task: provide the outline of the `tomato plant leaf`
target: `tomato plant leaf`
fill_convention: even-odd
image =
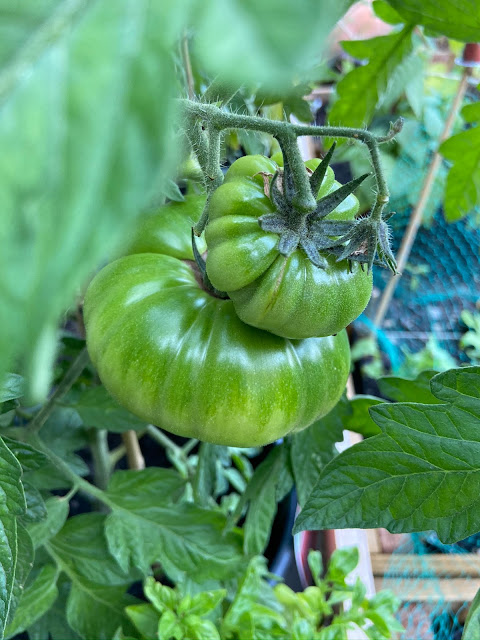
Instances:
[[[105,515],[98,513],[89,513],[75,516],[67,520],[60,532],[46,544],[46,548],[69,577],[73,575],[99,585],[123,586],[129,582],[129,576],[117,563],[109,552],[104,534]]]
[[[104,534],[105,516],[98,513],[89,513],[70,518],[59,533],[45,545],[49,554],[56,562],[59,568],[71,582],[71,586],[66,606],[67,623],[83,638],[112,637],[116,629],[127,619],[124,613],[124,607],[135,602],[133,598],[125,595],[125,590],[130,581],[138,577],[135,573],[129,575],[123,571],[109,552]]]
[[[86,431],[78,414],[74,409],[67,407],[56,407],[45,424],[42,428],[42,440],[47,446],[69,464],[72,470],[79,475],[86,475],[89,471],[89,467],[81,457],[73,452],[88,445]],[[39,468],[25,473],[25,479],[40,489],[54,489],[71,488],[69,483],[52,463],[48,462]]]
[[[412,39],[413,25],[406,25],[402,30],[385,36],[381,36],[365,41],[350,41],[342,43],[343,48],[351,55],[360,59],[369,59],[368,63],[349,72],[337,85],[337,99],[330,110],[328,119],[331,125],[352,126],[363,126],[370,122],[378,103],[384,98],[390,87],[394,85],[396,91],[401,90],[400,82],[401,78],[405,84],[411,79],[410,75],[401,73],[401,65],[409,63],[413,48]]]
[[[316,483],[322,469],[336,454],[335,443],[343,439],[344,422],[350,415],[347,398],[343,397],[329,414],[314,423],[309,427],[290,437],[290,459],[295,481],[295,485],[299,504],[303,506]]]
[[[419,373],[415,379],[411,379],[393,376],[385,376],[377,380],[381,394],[389,399],[398,402],[416,402],[426,404],[437,404],[442,402],[431,393],[430,380],[438,373],[433,370],[427,370]]]
[[[448,173],[445,196],[445,216],[448,222],[453,222],[462,218],[473,211],[480,203],[480,127],[474,127],[461,132],[449,138],[441,144],[440,151],[445,158],[454,164]]]
[[[110,551],[125,571],[131,566],[137,567],[146,574],[153,562],[161,562],[168,573],[173,574],[185,573],[196,581],[231,575],[232,570],[241,560],[242,537],[235,532],[221,535],[226,523],[225,516],[217,511],[205,509],[189,503],[179,504],[174,502],[185,481],[171,470],[151,468],[141,471],[114,473],[108,488],[107,495],[113,512],[106,518],[105,533]]]
[[[21,480],[22,470],[20,463],[0,437],[0,485],[2,489],[0,499],[0,637],[2,637],[5,626],[13,615],[24,583],[30,570],[33,559],[33,547],[29,536],[25,529],[18,522],[18,516],[23,516],[26,512],[26,503],[25,494]]]
[[[374,396],[362,395],[354,396],[349,402],[351,414],[345,419],[344,428],[360,434],[365,438],[375,435],[381,432],[380,428],[375,423],[371,417],[369,411],[371,407],[384,402],[383,400]]]
[[[301,5],[293,4],[288,0],[265,0],[261,3],[251,0],[229,0],[220,3],[216,0],[201,0],[196,8],[197,13],[194,46],[195,55],[206,69],[214,75],[219,74],[230,82],[241,84],[263,83],[267,87],[275,88],[288,87],[294,75],[312,67],[321,52],[321,45],[335,24],[352,4],[352,0],[329,0],[319,3],[315,0],[305,0]],[[290,28],[295,23],[295,29]]]
[[[39,490],[33,485],[24,481],[23,485],[27,508],[25,513],[21,518],[22,523],[25,524],[31,522],[38,522],[42,520],[46,517],[47,513],[44,500]]]
[[[85,640],[92,638],[113,638],[116,630],[128,621],[124,612],[125,607],[134,603],[135,599],[127,594],[124,587],[116,587],[94,584],[82,578],[73,580],[68,600],[66,612],[68,624]]]
[[[3,437],[4,442],[17,459],[19,462],[24,472],[31,471],[41,468],[47,463],[47,459],[46,455],[36,449],[32,446],[26,443],[6,437]]]
[[[100,429],[105,429],[112,432],[119,433],[129,430],[140,430],[146,428],[146,423],[119,405],[106,390],[102,385],[84,390],[76,398],[63,405],[73,408],[79,415],[83,423],[87,427],[94,427]]]
[[[461,114],[464,120],[469,123],[480,122],[480,102],[475,102],[477,103],[468,104],[463,107],[461,111]]]
[[[477,42],[480,38],[480,17],[477,0],[464,0],[460,3],[447,0],[423,0],[419,2],[415,0],[387,0],[392,7],[404,17],[404,19],[414,24],[422,25],[433,31],[451,38],[465,42]]]
[[[27,2],[20,12],[10,12],[7,27],[12,34],[4,48],[0,85],[1,114],[0,119],[0,191],[2,203],[2,248],[0,263],[3,276],[0,291],[0,376],[14,357],[23,358],[31,398],[42,399],[49,388],[60,314],[71,304],[93,269],[115,249],[139,210],[161,189],[171,163],[169,145],[174,105],[172,99],[174,75],[170,48],[184,19],[183,2],[152,3],[145,0],[94,1],[68,0],[64,2]]]
[[[20,463],[0,437],[0,485],[3,489],[0,496],[0,516],[5,516],[24,515],[26,506],[23,488],[21,482],[22,469]]]
[[[11,599],[8,613],[7,624],[11,623],[17,608],[18,604],[22,597],[24,592],[24,587],[33,565],[34,557],[34,551],[32,542],[26,529],[17,521],[16,526],[16,549],[13,554],[16,554],[15,573],[11,593]]]
[[[21,597],[13,618],[5,630],[5,637],[11,637],[20,633],[34,623],[50,609],[59,594],[56,585],[58,575],[58,571],[54,565],[49,564],[42,567],[32,583],[28,585]]]
[[[372,7],[376,16],[385,22],[394,25],[399,24],[404,22],[404,20],[400,14],[391,6],[384,0],[373,0]]]
[[[46,512],[46,516],[42,521],[31,523],[28,527],[28,531],[35,549],[47,542],[57,534],[63,526],[67,518],[69,511],[69,505],[68,500],[56,497],[52,497],[45,501]]]
[[[12,373],[8,373],[4,378],[0,386],[0,403],[19,398],[23,396],[24,386],[24,381],[23,377],[17,374]]]
[[[66,619],[66,613],[67,599],[72,585],[63,573],[58,579],[56,584],[58,592],[58,597],[44,615],[31,625],[27,629],[29,640],[43,640],[49,637],[53,640],[63,640],[67,638],[70,640],[78,640],[80,636],[70,627]]]
[[[464,626],[462,634],[462,640],[468,640],[471,638],[475,638],[480,637],[480,589],[476,594],[474,599],[470,605],[467,617]]]
[[[200,506],[207,505],[214,491],[217,477],[217,464],[218,451],[225,448],[208,443],[202,443],[199,450],[197,466],[193,482],[193,488],[195,500]]]
[[[480,531],[480,464],[480,367],[466,367],[438,374],[430,380],[432,393],[444,403],[440,404],[396,403],[379,405],[371,409],[371,415],[383,432],[339,454],[323,471],[296,523],[294,530],[354,527],[384,527],[393,532],[435,530],[443,543],[451,543]]]
[[[153,638],[157,637],[158,626],[160,615],[152,604],[139,604],[126,607],[126,614],[139,632],[143,638]]]
[[[279,445],[272,450],[267,457],[256,469],[239,501],[234,513],[231,517],[231,522],[239,519],[245,506],[249,504],[244,527],[244,549],[246,554],[259,554],[263,552],[268,543],[274,518],[277,510],[277,503],[284,498],[293,486],[293,478],[289,469],[288,449],[283,445]]]

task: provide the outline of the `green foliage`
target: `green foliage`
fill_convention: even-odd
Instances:
[[[415,24],[423,25],[438,35],[442,34],[448,37],[465,42],[477,42],[480,38],[480,17],[476,0],[465,0],[461,3],[450,2],[450,0],[423,0],[419,2],[415,0],[387,0],[392,7],[404,17],[404,19]]]
[[[298,501],[301,506],[305,503],[323,468],[333,457],[336,452],[334,445],[343,439],[343,431],[346,417],[350,414],[347,400],[343,396],[334,409],[323,418],[315,422],[309,427],[290,438],[290,461],[295,480]]]
[[[58,596],[58,591],[56,585],[58,574],[57,568],[52,564],[47,564],[42,567],[33,581],[26,587],[17,607],[13,619],[7,626],[5,630],[5,637],[9,638],[23,631],[35,622],[50,609]]]
[[[265,568],[265,559],[260,556],[253,557],[239,582],[238,589],[232,599],[224,589],[203,591],[193,596],[183,593],[180,587],[172,589],[149,577],[144,584],[144,592],[150,603],[127,607],[126,613],[143,639],[171,637],[180,640],[195,638],[199,640],[242,639],[262,640],[271,639],[321,640],[346,637],[345,632],[363,629],[370,638],[390,638],[392,633],[402,631],[403,627],[394,618],[399,602],[391,592],[383,591],[371,599],[365,598],[365,589],[360,582],[349,579],[349,575],[358,564],[358,549],[337,549],[332,555],[325,577],[321,578],[322,566],[320,553],[311,551],[308,558],[315,584],[298,594],[282,583],[271,586],[267,580],[271,577]],[[340,611],[334,606],[347,600],[351,601],[348,610]]]
[[[463,131],[451,137],[441,144],[440,149],[443,156],[453,164],[449,172],[446,186],[445,201],[445,215],[447,220],[453,222],[462,218],[473,211],[480,204],[480,125]]]
[[[378,103],[385,97],[389,88],[393,84],[399,92],[411,77],[410,73],[402,73],[402,65],[407,65],[412,52],[412,25],[406,25],[402,30],[386,36],[381,36],[365,41],[348,41],[342,43],[346,52],[357,59],[362,60],[368,59],[368,63],[352,70],[339,82],[336,88],[338,97],[329,113],[329,123],[333,125],[352,126],[363,126],[371,121]]]
[[[473,313],[468,310],[463,310],[461,314],[461,321],[468,327],[468,331],[460,338],[460,346],[463,348],[473,364],[480,364],[480,315],[477,311]]]
[[[480,633],[480,591],[478,591],[474,599],[470,605],[466,621],[463,630],[462,636],[462,640],[468,640],[471,638],[479,637]]]
[[[154,4],[141,0],[132,4],[126,0],[113,3],[103,0],[86,3],[72,0],[64,3],[43,3],[41,11],[30,1],[22,11],[12,12],[5,26],[9,46],[4,48],[1,96],[0,143],[3,150],[0,185],[2,197],[2,250],[0,260],[3,280],[1,309],[0,371],[4,371],[13,356],[24,358],[31,398],[42,399],[50,386],[59,315],[68,307],[94,267],[114,249],[140,208],[144,207],[153,189],[160,189],[159,178],[168,171],[170,128],[172,117],[173,68],[170,63],[168,46],[173,43],[170,27],[183,14],[181,3]]]
[[[205,69],[214,75],[218,74],[237,86],[243,83],[262,82],[270,88],[285,88],[296,73],[312,65],[312,61],[317,59],[328,34],[337,21],[352,4],[352,0],[330,1],[319,3],[314,0],[308,0],[298,7],[287,0],[270,0],[259,3],[254,0],[230,0],[220,3],[216,0],[207,0],[198,3],[195,16],[196,28],[194,52]]]
[[[242,538],[235,530],[224,536],[220,535],[226,524],[225,516],[219,512],[201,508],[192,504],[175,502],[175,496],[185,481],[172,470],[150,468],[137,472],[131,471],[115,472],[105,495],[113,512],[107,516],[105,531],[109,549],[121,567],[128,571],[129,566],[134,566],[147,574],[152,563],[161,559],[162,565],[168,574],[177,579],[185,573],[194,580],[201,582],[212,577],[223,577],[229,574],[242,559],[241,549]]]
[[[249,506],[244,527],[244,550],[246,554],[255,554],[262,553],[267,546],[273,522],[277,508],[277,503],[285,497],[292,488],[293,480],[288,463],[288,453],[285,446],[281,445],[274,448],[263,462],[258,466],[248,484],[239,501],[235,511],[232,515],[232,520],[236,521],[241,515],[244,508],[248,502]]]
[[[67,402],[63,404],[76,410],[82,421],[84,426],[89,427],[94,427],[98,429],[106,429],[112,432],[120,433],[124,431],[133,429],[140,430],[145,428],[145,423],[131,413],[119,406],[102,385],[86,389]]]
[[[427,369],[421,372],[413,379],[405,378],[398,376],[385,376],[378,380],[379,389],[382,394],[389,399],[396,402],[416,402],[424,404],[436,404],[442,402],[432,394],[430,384],[432,377],[436,375],[437,371]]]
[[[2,492],[2,499],[0,503],[0,583],[2,587],[0,594],[0,627],[2,634],[11,610],[13,613],[12,600],[14,605],[18,595],[18,591],[22,587],[29,569],[27,570],[23,561],[25,547],[18,547],[19,542],[18,517],[24,514],[26,510],[25,497],[21,480],[22,469],[18,461],[0,438],[0,485],[8,489]]]
[[[402,377],[407,377],[414,376],[419,372],[426,370],[444,371],[455,367],[457,363],[451,354],[440,346],[437,340],[432,335],[427,342],[424,348],[417,352],[412,353],[406,349],[403,350],[405,358],[398,370],[398,375]]]
[[[375,13],[380,19],[389,24],[395,25],[404,22],[402,16],[391,6],[384,0],[373,0],[372,7]]]
[[[382,526],[393,532],[419,531],[433,529],[444,543],[454,542],[478,531],[478,484],[479,472],[476,451],[479,447],[480,391],[480,368],[471,367],[438,374],[431,379],[431,392],[442,404],[399,403],[379,405],[371,410],[372,417],[381,429],[382,433],[352,447],[335,458],[323,471],[296,523],[294,530],[353,527],[367,528]]]
[[[10,373],[5,376],[5,377],[1,386],[0,387],[0,403],[2,403],[15,399],[22,397],[23,395],[24,380],[21,375]]]

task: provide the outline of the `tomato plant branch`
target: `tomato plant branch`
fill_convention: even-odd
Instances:
[[[191,452],[198,443],[199,441],[198,439],[192,438],[182,447],[182,450],[187,457],[190,452]]]
[[[41,439],[36,433],[30,433],[28,440],[34,447],[46,455],[52,464],[62,475],[66,479],[70,481],[72,485],[72,489],[79,490],[93,497],[107,506],[113,506],[104,491],[94,485],[83,478],[73,471],[67,463],[60,457],[53,452]]]
[[[172,462],[181,475],[188,478],[188,455],[182,448],[178,446],[158,428],[153,425],[148,425],[146,430],[148,435],[166,449]]]
[[[90,434],[92,455],[94,468],[94,480],[96,485],[101,489],[106,489],[109,480],[111,467],[110,466],[109,451],[107,438],[108,434],[106,430],[100,429],[92,429]]]
[[[315,198],[298,147],[296,138],[304,135],[357,140],[365,144],[369,153],[376,181],[376,199],[369,216],[359,219],[353,223],[349,231],[337,239],[327,250],[337,256],[338,260],[348,259],[366,263],[370,269],[378,252],[380,263],[387,267],[396,272],[396,262],[390,247],[388,227],[386,223],[390,215],[384,215],[384,209],[389,200],[389,190],[382,170],[378,148],[380,144],[390,141],[401,129],[404,122],[401,118],[391,125],[389,133],[383,136],[377,136],[365,129],[344,127],[300,125],[284,121],[269,120],[261,117],[235,114],[223,110],[214,105],[184,99],[180,101],[186,117],[190,124],[190,130],[194,131],[200,120],[207,129],[209,137],[207,162],[199,161],[206,175],[207,187],[207,204],[200,220],[195,227],[195,235],[201,235],[208,221],[208,202],[210,194],[222,183],[224,177],[221,173],[219,152],[221,131],[238,128],[269,133],[278,140],[283,153],[286,188],[293,194],[285,193],[297,216],[307,216],[315,210]]]
[[[310,187],[309,177],[305,169],[305,165],[298,146],[296,138],[296,132],[292,129],[288,128],[283,131],[281,135],[276,136],[279,142],[284,160],[284,169],[286,178],[285,183],[289,179],[287,172],[291,173],[291,178],[294,188],[294,192],[292,202],[293,207],[303,214],[307,214],[314,211],[317,203]]]
[[[65,374],[61,381],[44,406],[39,411],[27,427],[27,431],[31,434],[38,432],[43,426],[53,410],[56,402],[68,392],[83,370],[89,361],[88,353],[86,347],[79,354]]]

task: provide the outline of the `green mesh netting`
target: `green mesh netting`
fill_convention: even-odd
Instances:
[[[466,615],[468,610],[469,602],[462,600],[461,592],[454,596],[455,602],[451,601],[455,586],[450,587],[446,594],[441,585],[450,579],[479,582],[480,576],[471,571],[465,572],[458,569],[453,575],[449,575],[447,571],[441,571],[439,575],[429,561],[433,554],[457,554],[478,553],[480,546],[480,535],[472,536],[457,544],[445,545],[440,542],[434,533],[422,533],[404,537],[405,541],[393,553],[380,588],[392,588],[403,601],[398,617],[406,631],[401,635],[402,640],[460,640]],[[415,569],[404,559],[413,555],[415,559]],[[417,600],[414,594],[410,600],[408,595],[416,593],[422,598]],[[477,585],[472,583],[474,590]]]
[[[414,352],[421,350],[432,337],[461,363],[469,360],[459,348],[459,340],[465,329],[462,325],[460,315],[463,309],[474,310],[476,302],[480,299],[480,271],[479,266],[480,232],[470,217],[455,223],[447,223],[440,209],[434,216],[430,226],[420,228],[410,255],[407,268],[399,281],[381,330],[375,330],[382,350],[389,356],[394,371],[401,363],[405,349]],[[409,208],[402,211],[397,208],[397,214],[391,219],[394,250],[398,249],[411,212]],[[382,291],[390,275],[386,270],[376,268],[374,272],[374,285]],[[375,302],[359,320],[373,330],[371,319],[375,315]]]

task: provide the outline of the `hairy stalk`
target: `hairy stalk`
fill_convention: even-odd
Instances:
[[[316,201],[311,189],[309,176],[305,170],[305,165],[297,143],[295,131],[291,129],[287,129],[283,131],[281,136],[277,136],[282,152],[284,159],[285,174],[289,171],[294,189],[294,193],[291,204],[303,215],[313,212],[316,207]],[[285,182],[289,176],[285,175]]]
[[[218,132],[225,130],[238,128],[269,133],[278,139],[282,147],[283,152],[288,149],[286,157],[295,182],[295,188],[298,200],[296,206],[308,208],[312,195],[308,180],[302,175],[306,172],[296,164],[296,154],[291,150],[295,147],[290,143],[294,137],[303,136],[315,136],[341,138],[358,140],[367,146],[375,174],[377,195],[371,216],[373,221],[379,221],[385,206],[389,199],[389,190],[380,163],[378,148],[379,144],[390,141],[401,129],[403,123],[402,119],[397,120],[391,127],[390,132],[384,136],[376,136],[365,129],[328,126],[315,126],[294,124],[287,122],[270,120],[260,117],[235,114],[224,111],[211,104],[200,103],[188,100],[180,100],[188,119],[193,123],[198,119],[209,124]],[[209,165],[209,173],[213,167]]]
[[[56,402],[68,392],[83,370],[88,363],[89,358],[86,346],[80,353],[74,361],[57,387],[46,403],[35,416],[27,428],[28,433],[33,434],[37,432],[41,429],[52,412]]]
[[[214,191],[223,181],[223,174],[221,170],[220,163],[221,128],[217,127],[214,122],[209,122],[207,130],[208,136],[208,145],[209,153],[207,167],[207,178],[209,181],[207,185],[207,192],[210,193]]]
[[[208,141],[206,133],[198,121],[193,121],[187,132],[188,137],[204,175],[207,173],[208,159]]]

